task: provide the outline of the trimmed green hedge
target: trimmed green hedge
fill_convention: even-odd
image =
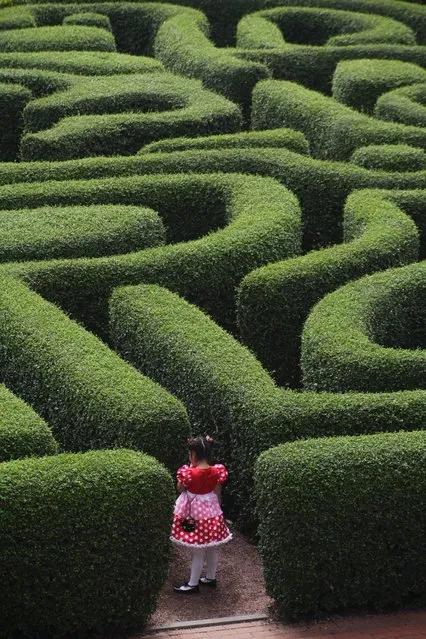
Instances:
[[[426,189],[420,189],[411,191],[407,191],[395,189],[379,192],[390,201],[393,202],[412,218],[418,228],[420,237],[420,259],[426,259]]]
[[[424,46],[416,46],[384,44],[353,45],[347,46],[328,46],[294,45],[290,43],[280,48],[268,49],[236,49],[233,54],[239,59],[261,63],[267,66],[274,79],[291,81],[299,83],[309,89],[330,95],[332,90],[332,80],[336,67],[341,61],[348,60],[373,59],[378,61],[383,59],[398,60],[426,67],[426,51]],[[311,73],[314,68],[316,73]]]
[[[426,294],[426,261],[400,268],[374,274],[351,283],[327,296],[316,305],[305,324],[302,336],[302,353],[301,362],[304,384],[307,389],[338,391],[357,390],[371,392],[426,388],[426,351],[426,334],[425,330],[426,312],[422,303]]]
[[[272,380],[252,354],[198,309],[168,290],[154,285],[143,285],[115,289],[110,300],[110,332],[114,347],[123,357],[184,402],[194,430],[208,431],[218,440],[222,461],[231,464],[233,428],[238,428],[241,413],[254,410],[253,419],[257,418],[253,399],[264,394],[265,398],[275,391]]]
[[[309,155],[309,146],[307,140],[301,132],[290,129],[281,128],[279,129],[260,131],[246,131],[234,134],[216,135],[206,137],[194,138],[173,138],[152,143],[142,148],[138,153],[148,153],[167,152],[204,149],[209,150],[229,148],[286,148],[298,154]]]
[[[185,76],[200,78],[206,87],[223,94],[229,99],[243,106],[246,112],[249,105],[252,91],[257,82],[270,76],[268,69],[262,64],[238,59],[232,55],[225,49],[218,49],[208,40],[208,24],[203,14],[181,14],[167,20],[159,29],[155,39],[155,56],[170,70]]]
[[[333,77],[332,94],[337,101],[360,111],[372,114],[377,100],[383,93],[401,86],[426,82],[426,70],[416,65],[398,61],[363,59],[365,60],[351,60],[338,63]]]
[[[31,182],[86,180],[116,176],[131,176],[145,174],[236,172],[274,177],[295,193],[299,200],[304,214],[304,245],[307,250],[342,240],[342,212],[346,198],[352,190],[361,188],[408,189],[426,189],[426,172],[399,174],[367,170],[352,164],[318,160],[292,152],[284,148],[246,148],[192,149],[181,152],[144,154],[131,157],[89,158],[72,161],[0,164],[0,185],[13,185],[0,187],[0,208],[24,208],[28,199],[37,193],[33,206],[41,206],[48,203],[43,197],[44,186],[32,187]],[[78,202],[65,200],[66,194],[62,192],[59,199],[49,203],[64,205]],[[49,192],[68,190],[68,185],[49,186]],[[104,200],[105,203],[134,203],[124,194],[124,200]],[[155,203],[146,202],[147,206],[157,209]]]
[[[0,211],[0,262],[73,257],[95,257],[105,255],[126,253],[165,244],[166,230],[158,214],[150,209],[133,206],[94,205],[88,206],[49,207],[8,211]]]
[[[426,43],[426,12],[424,7],[420,7],[397,0],[297,0],[297,6],[333,8],[381,15],[390,17],[405,23],[415,31],[419,43]],[[232,0],[232,4],[227,0],[174,0],[174,4],[194,7],[205,13],[212,25],[213,39],[218,42],[219,46],[228,45],[232,43],[237,23],[241,17],[247,13],[264,9],[266,4],[265,0]],[[289,6],[295,6],[295,0],[279,0],[280,5]],[[36,4],[42,4],[46,0],[37,0]],[[68,0],[62,0],[61,4],[66,4]],[[84,4],[90,4],[85,0],[84,0]]]
[[[142,145],[158,139],[180,135],[205,135],[238,131],[241,125],[241,114],[238,107],[224,98],[204,89],[199,81],[185,79],[169,74],[148,73],[144,75],[133,75],[130,84],[127,76],[117,76],[92,78],[78,82],[65,92],[30,102],[24,114],[26,128],[31,132],[23,136],[21,143],[21,155],[24,160],[61,160],[84,156],[130,154],[139,150]]]
[[[418,127],[382,122],[338,103],[334,99],[309,90],[297,84],[283,81],[266,80],[258,83],[253,92],[252,127],[256,130],[283,126],[298,129],[307,136],[313,156],[326,159],[345,160],[349,158],[356,148],[372,144],[404,143],[422,148],[426,148],[426,132]]]
[[[0,342],[0,365],[4,381],[10,389],[29,403],[46,419],[64,450],[75,451],[105,447],[126,446],[136,448],[153,455],[174,469],[184,448],[184,444],[189,428],[188,420],[183,406],[167,392],[148,379],[141,376],[93,335],[84,330],[53,305],[44,300],[17,280],[1,277],[0,307],[2,323]]]
[[[413,31],[405,25],[394,20],[381,16],[351,11],[346,11],[313,7],[291,6],[265,10],[244,17],[239,23],[237,29],[237,47],[249,49],[256,49],[265,46],[271,48],[277,45],[282,47],[284,43],[293,43],[317,46],[323,45],[330,46],[342,46],[389,43],[393,44],[416,45],[416,40]],[[259,18],[270,21],[273,26],[277,26],[282,34],[282,43],[278,38],[275,30],[266,31],[266,25],[262,25],[258,36]],[[271,43],[269,33],[272,37]]]
[[[197,304],[226,326],[233,326],[235,310],[235,287],[246,274],[260,265],[294,255],[300,251],[301,235],[300,209],[296,198],[274,180],[259,176],[217,175],[138,176],[82,181],[14,185],[13,192],[3,186],[3,199],[0,193],[0,208],[18,209],[22,206],[31,207],[113,203],[144,204],[160,212],[168,229],[168,241],[180,243],[113,257],[49,261],[4,265],[4,272],[24,277],[42,296],[57,303],[88,326],[104,334],[106,322],[107,301],[114,286],[145,282],[158,283],[178,292]]]
[[[20,399],[11,393],[4,385],[0,385],[0,462],[32,456],[54,455],[59,449],[50,429],[42,418]]]
[[[407,601],[426,602],[425,578],[426,472],[426,432],[386,433],[366,436],[319,439],[286,444],[263,453],[257,462],[255,478],[261,540],[259,547],[264,566],[267,591],[276,601],[281,614],[291,617],[346,608],[373,606],[380,609],[389,605],[400,605]]]
[[[134,56],[117,53],[109,52],[107,56],[102,52],[96,51],[42,51],[33,53],[29,52],[0,53],[0,69],[8,68],[39,69],[45,71],[53,71],[78,75],[107,75],[136,74],[150,72],[161,72],[164,66],[158,61],[151,58]]]
[[[23,86],[3,83],[0,73],[0,161],[15,161],[19,145],[20,136],[23,128],[23,110],[32,98],[31,92]]]
[[[250,272],[239,285],[237,304],[238,323],[243,340],[259,358],[266,368],[272,372],[279,384],[299,385],[300,338],[303,325],[311,309],[324,295],[351,280],[376,271],[413,262],[418,259],[419,242],[417,226],[397,205],[398,197],[395,202],[389,201],[386,192],[365,190],[352,193],[346,202],[343,226],[345,243],[265,266]],[[408,198],[412,194],[417,205],[419,199],[415,192],[404,192]],[[423,246],[426,251],[426,238]]]
[[[199,13],[187,7],[179,7],[173,4],[122,2],[96,2],[80,3],[76,2],[31,4],[30,8],[38,26],[61,24],[69,16],[84,12],[94,12],[107,18],[111,25],[118,51],[129,53],[133,55],[152,55],[155,36],[162,23],[178,14],[198,15]]]
[[[55,72],[49,72],[36,69],[8,68],[0,68],[0,80],[3,84],[5,91],[16,89],[16,85],[24,87],[29,91],[29,97],[24,105],[25,107],[31,99],[47,96],[57,91],[65,91],[73,85],[73,79],[71,76]]]
[[[171,476],[156,460],[134,451],[116,450],[63,455],[0,464],[0,492],[2,496],[2,507],[0,513],[0,556],[2,615],[2,629],[8,637],[18,630],[33,636],[46,633],[57,638],[73,632],[90,634],[145,623],[155,609],[163,582],[166,578],[170,553],[169,538],[174,491]]]
[[[55,51],[91,51],[115,51],[115,44],[113,36],[105,31],[93,27],[77,26],[48,26],[35,29],[13,29],[5,31],[0,31],[0,52],[7,52],[15,51],[20,52]]]
[[[36,22],[34,18],[33,12],[30,7],[18,6],[11,6],[13,7],[2,8],[0,14],[0,30],[20,29],[27,28],[36,27]]]
[[[81,25],[101,28],[111,32],[112,30],[111,24],[108,16],[94,12],[85,12],[77,13],[66,16],[63,21],[63,25]]]
[[[426,427],[426,391],[412,391],[384,394],[339,394],[284,391],[277,387],[256,358],[244,347],[199,310],[165,289],[154,286],[136,286],[115,290],[110,303],[112,339],[120,353],[181,399],[186,404],[193,423],[202,424],[204,429],[218,435],[216,439],[221,442],[220,456],[230,465],[232,475],[228,489],[236,517],[243,527],[253,529],[256,524],[253,484],[254,466],[259,453],[277,444],[302,438],[364,433]]]
[[[382,120],[389,120],[393,122],[422,127],[426,126],[426,86],[423,82],[423,84],[397,89],[382,96],[378,99],[375,110],[375,115]]]
[[[401,144],[399,145],[372,145],[358,148],[350,158],[350,162],[367,169],[402,172],[419,171],[426,171],[426,154],[424,149]]]

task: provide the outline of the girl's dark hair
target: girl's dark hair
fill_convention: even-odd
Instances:
[[[188,449],[196,454],[198,460],[205,460],[211,465],[213,457],[213,452],[212,448],[213,440],[210,436],[198,436],[197,437],[188,439]]]

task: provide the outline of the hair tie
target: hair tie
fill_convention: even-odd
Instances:
[[[213,442],[213,438],[208,435],[207,436],[206,434],[205,439],[209,444],[212,444]]]

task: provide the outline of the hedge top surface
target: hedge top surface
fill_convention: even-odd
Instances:
[[[273,80],[265,80],[258,83],[253,93],[252,126],[257,130],[283,126],[294,128],[303,132],[309,141],[312,153],[317,157],[326,159],[345,160],[349,158],[356,148],[370,144],[387,143],[404,143],[423,148],[426,148],[426,134],[423,128],[380,121],[337,102],[332,98],[311,90],[292,82]]]
[[[53,71],[70,74],[91,76],[96,75],[135,74],[149,72],[161,72],[164,68],[160,61],[146,57],[138,57],[110,51],[106,57],[105,52],[93,51],[72,51],[48,51],[26,52],[0,53],[0,68],[11,68],[38,69],[42,71]]]
[[[112,34],[94,27],[80,26],[47,26],[34,29],[19,29],[4,31],[0,31],[0,52],[7,52],[15,51],[20,52],[55,51],[100,51],[115,52],[115,42]]]
[[[371,145],[359,148],[355,151],[350,159],[350,162],[368,169],[387,171],[404,172],[409,172],[422,171],[426,170],[426,153],[424,149],[403,144],[387,145]]]
[[[426,126],[426,84],[422,83],[396,89],[383,95],[378,98],[375,109],[375,115],[379,118],[393,122],[422,127]]]
[[[48,207],[7,211],[0,211],[0,262],[30,259],[41,259],[105,255],[140,250],[165,243],[166,230],[158,214],[147,208],[118,205],[97,205],[74,207]]]

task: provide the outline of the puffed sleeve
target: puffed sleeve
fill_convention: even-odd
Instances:
[[[184,488],[188,488],[191,478],[191,469],[189,466],[185,465],[181,467],[180,467],[177,472],[177,481],[181,483],[186,487]]]
[[[218,479],[218,483],[223,485],[226,481],[228,477],[228,472],[225,466],[221,464],[215,464],[215,468],[217,472]]]

